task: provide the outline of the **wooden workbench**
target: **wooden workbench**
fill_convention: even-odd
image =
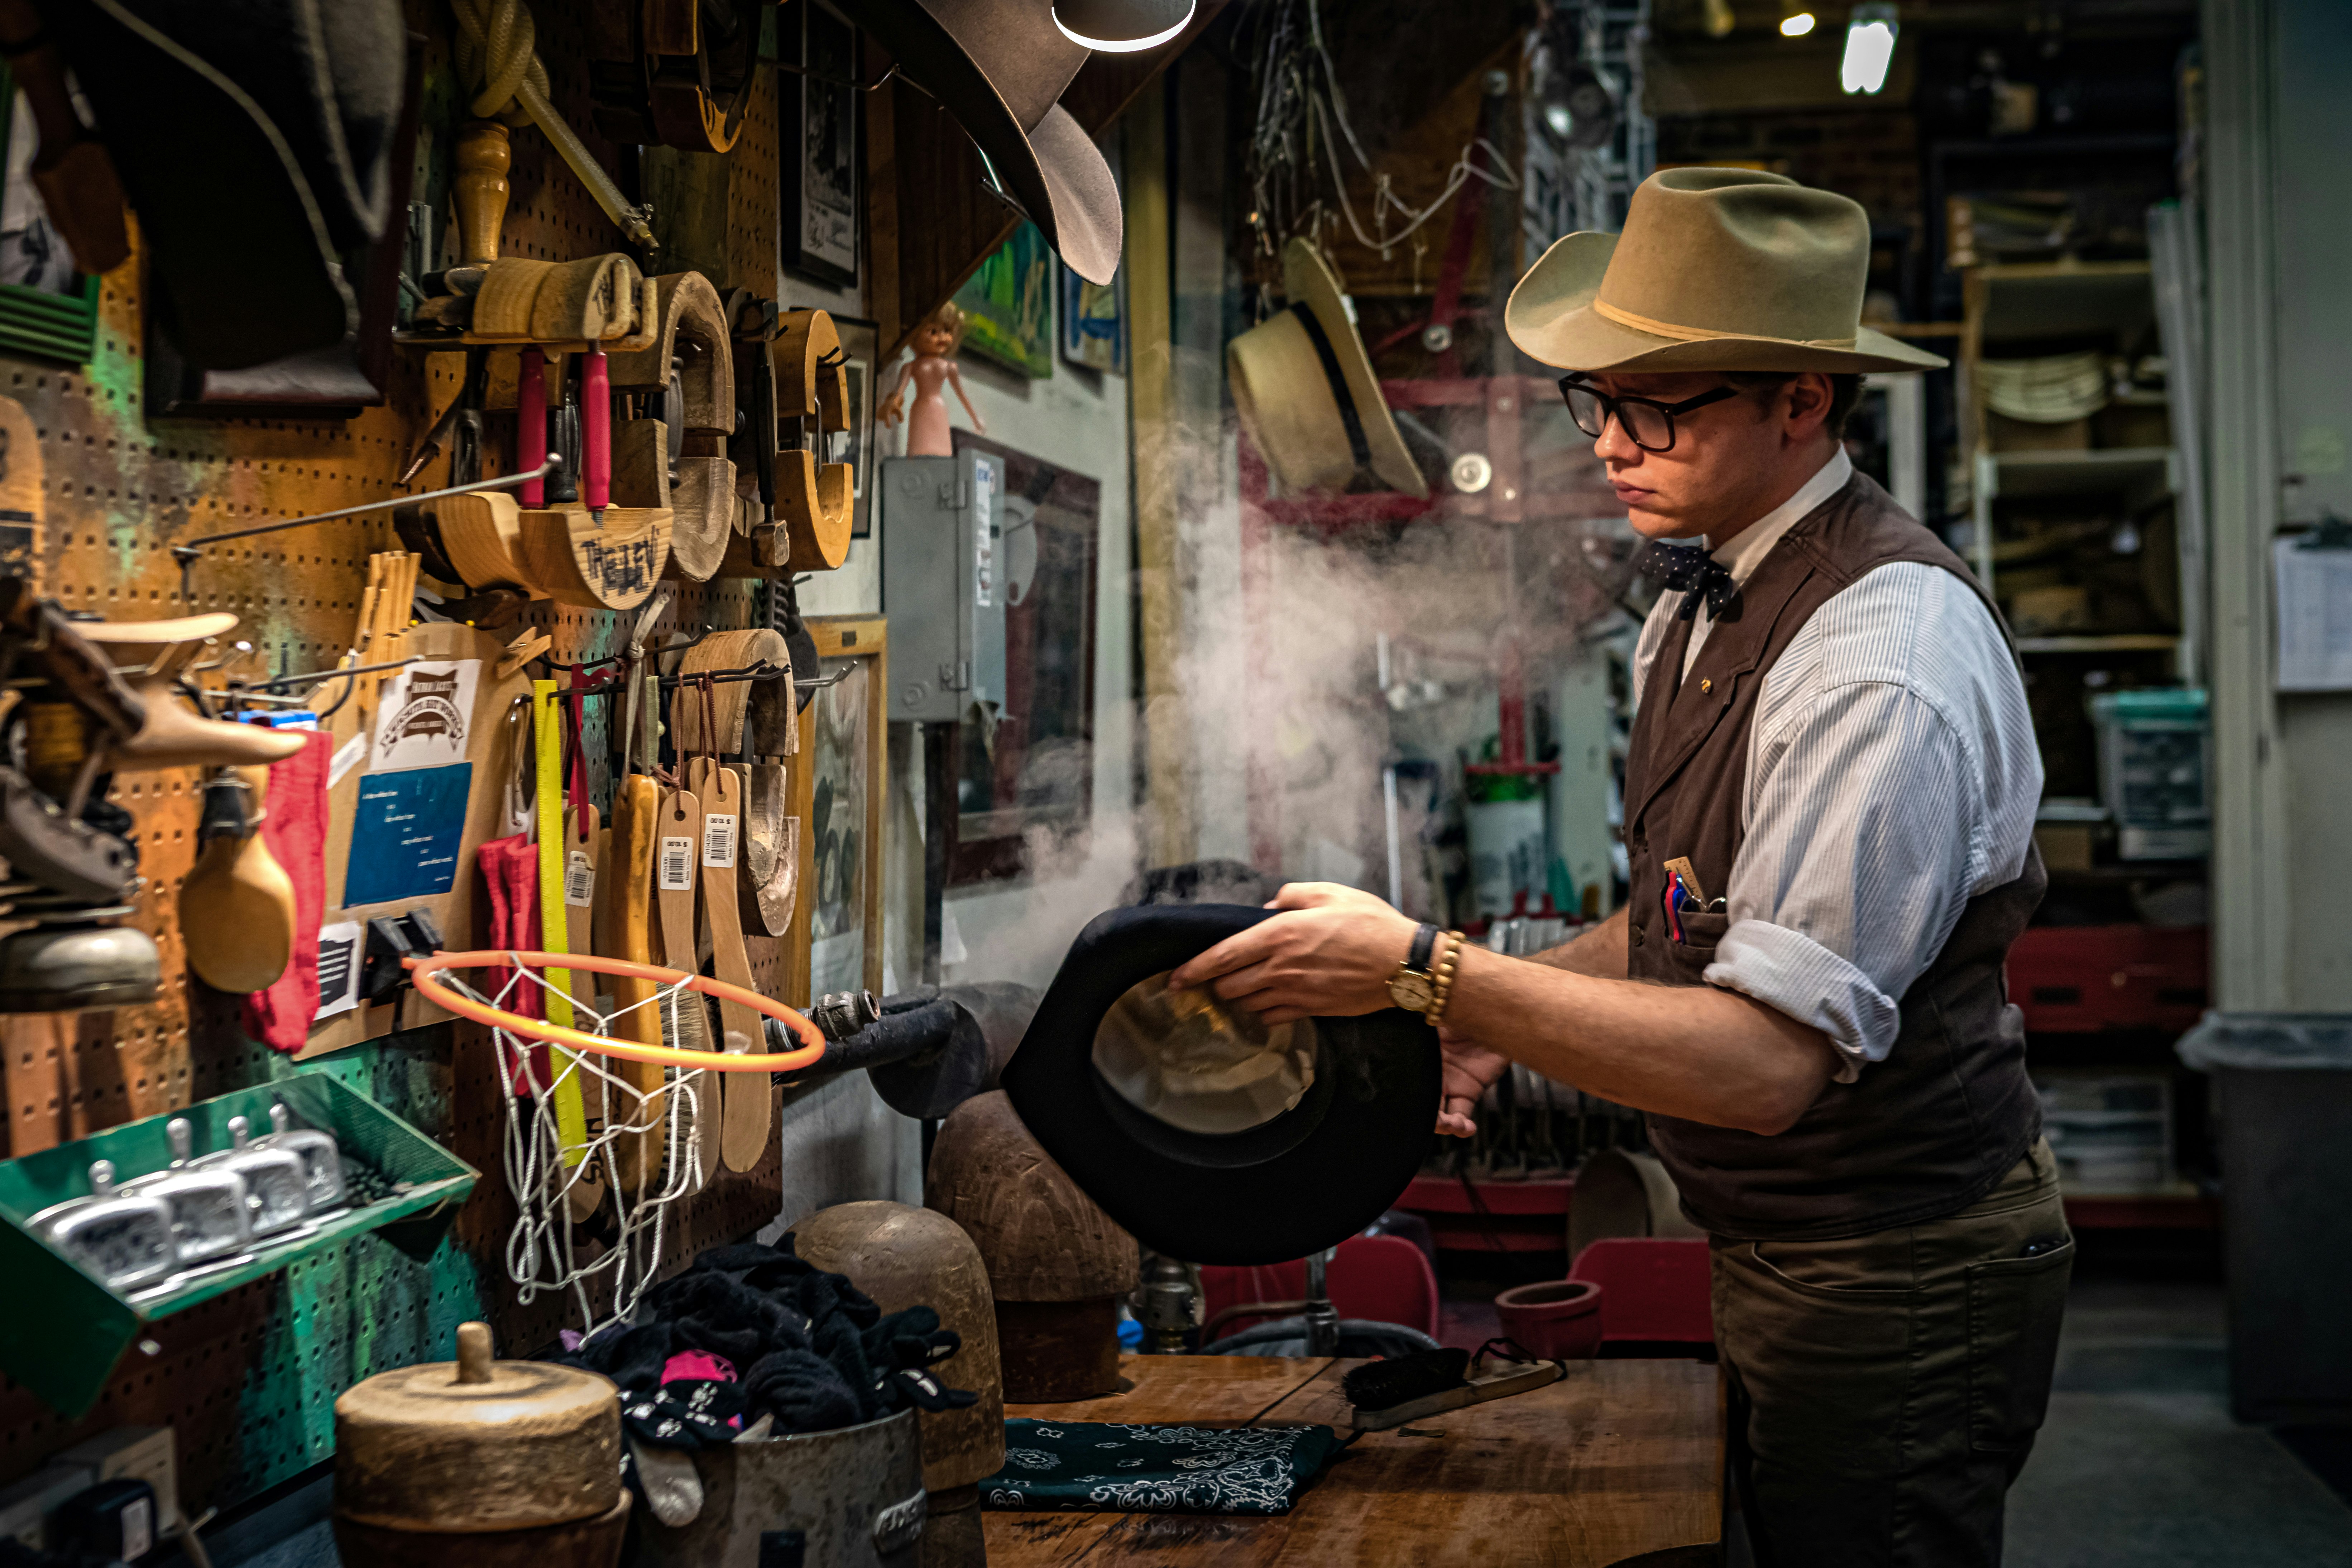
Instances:
[[[1073,1564],[1215,1563],[1221,1568],[1341,1564],[1588,1568],[1636,1561],[1660,1568],[1717,1563],[1722,1521],[1723,1424],[1715,1367],[1687,1361],[1576,1362],[1559,1384],[1363,1437],[1340,1455],[1287,1516],[1274,1518],[1045,1510],[986,1511],[984,1528],[992,1568]],[[1007,1405],[1005,1415],[1071,1421],[1224,1426],[1318,1423],[1349,1430],[1339,1378],[1355,1361],[1202,1356],[1123,1357],[1124,1392],[1071,1405]]]

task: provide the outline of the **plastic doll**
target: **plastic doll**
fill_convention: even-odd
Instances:
[[[965,329],[964,313],[953,303],[943,304],[919,325],[909,339],[913,354],[889,395],[881,403],[877,413],[884,425],[895,426],[904,416],[908,420],[906,456],[952,456],[949,412],[942,393],[951,384],[976,432],[985,435],[986,427],[962,387],[955,353]],[[915,393],[910,413],[903,404],[910,384]]]

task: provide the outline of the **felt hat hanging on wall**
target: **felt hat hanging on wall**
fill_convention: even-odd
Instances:
[[[1167,973],[1271,912],[1237,905],[1129,907],[1097,917],[1076,941],[1001,1079],[1014,1109],[1039,1143],[1104,1211],[1147,1247],[1189,1262],[1238,1265],[1287,1261],[1335,1245],[1377,1218],[1404,1190],[1425,1157],[1440,1098],[1437,1036],[1417,1016],[1392,1008],[1357,1017],[1317,1017],[1269,1027],[1200,990],[1169,993]]]
[[[1867,214],[1852,199],[1765,172],[1693,166],[1663,171],[1643,182],[1631,199],[1622,233],[1578,232],[1555,242],[1514,288],[1506,310],[1506,331],[1518,349],[1548,365],[1580,372],[1767,371],[1849,373],[1938,368],[1948,361],[1860,324],[1872,247]]]
[[[94,111],[153,268],[157,319],[188,363],[209,369],[239,369],[339,343],[354,329],[358,308],[341,267],[344,255],[379,240],[388,224],[395,149],[408,60],[405,26],[398,0],[214,0],[202,5],[151,0],[89,0],[42,9]]]
[[[1307,239],[1293,238],[1284,250],[1285,288],[1290,305],[1227,345],[1229,377],[1240,417],[1284,493],[1345,490],[1359,474],[1368,474],[1388,488],[1423,498],[1428,485],[1398,431],[1335,274],[1318,250]]]
[[[1079,277],[1098,284],[1111,283],[1120,255],[1122,219],[1118,191],[1096,142],[1056,101],[1089,53],[1055,24],[1051,7],[1035,0],[866,0],[855,16],[890,53],[902,71],[946,107],[974,142],[999,189],[1038,226],[1049,245]]]

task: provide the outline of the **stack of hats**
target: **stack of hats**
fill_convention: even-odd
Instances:
[[[1978,366],[1988,408],[2007,417],[2036,424],[2059,424],[2087,417],[2105,405],[2108,395],[2103,357],[2096,350],[2016,360],[1982,360]]]

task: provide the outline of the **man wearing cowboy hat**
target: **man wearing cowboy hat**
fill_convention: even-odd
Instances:
[[[1651,1143],[1713,1243],[1715,1332],[1731,1389],[1734,1465],[1760,1563],[1970,1564],[1999,1562],[2004,1491],[2024,1461],[2046,1404],[2072,1249],[2001,963],[2046,884],[2031,830],[2042,781],[2021,683],[2002,622],[1962,562],[1849,463],[1839,438],[1862,372],[1943,363],[1858,324],[1870,243],[1857,204],[1759,172],[1687,168],[1658,174],[1635,193],[1622,236],[1575,234],[1554,245],[1515,289],[1506,324],[1521,350],[1554,366],[1664,585],[1638,644],[1623,832],[1633,878],[1630,906],[1574,942],[1529,962],[1436,939],[1370,895],[1319,884],[1285,888],[1278,915],[1219,944],[1173,973],[1279,1020],[1412,1005],[1444,1026],[1444,1131],[1467,1133],[1477,1098],[1510,1060],[1647,1113]]]

